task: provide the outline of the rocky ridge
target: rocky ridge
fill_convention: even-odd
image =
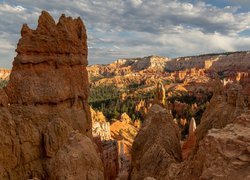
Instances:
[[[250,66],[250,51],[244,51],[242,52],[238,52],[211,54],[197,56],[183,57],[173,58],[173,59],[165,57],[156,56],[152,56],[141,58],[136,58],[120,59],[110,64],[104,65],[92,65],[87,68],[90,75],[90,77],[99,76],[117,76],[130,74],[134,73],[138,73],[141,71],[153,72],[157,71],[161,72],[168,71],[172,72],[176,71],[180,71],[188,69],[199,69],[212,70],[217,72],[224,71],[247,71]]]

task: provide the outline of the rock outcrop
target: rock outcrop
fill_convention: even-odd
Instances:
[[[195,75],[196,76],[200,78],[204,76],[205,76],[205,74],[204,69],[200,69],[193,68],[184,70],[180,71],[177,71],[173,73],[172,73],[176,80],[177,81],[183,82],[186,78],[192,77],[192,79]]]
[[[157,179],[232,179],[249,179],[250,175],[249,171],[250,159],[249,147],[250,139],[250,121],[249,96],[250,91],[245,91],[248,87],[249,78],[245,77],[240,83],[233,83],[225,86],[218,80],[215,81],[216,87],[214,91],[214,96],[210,103],[208,108],[204,114],[201,123],[195,131],[195,122],[193,118],[190,123],[189,136],[183,146],[182,151],[185,160],[181,162],[181,156],[178,152],[179,140],[174,126],[171,125],[167,111],[158,105],[153,105],[149,112],[148,117],[145,121],[134,142],[132,152],[132,164],[131,179],[142,179],[147,177],[151,177]],[[167,144],[164,148],[164,142],[172,142]],[[165,122],[168,126],[164,125]]]
[[[168,172],[166,171],[169,166],[173,163],[180,162],[182,159],[180,141],[177,130],[172,117],[167,110],[159,105],[155,104],[150,109],[147,117],[137,135],[133,144],[132,149],[132,160],[131,179],[143,179],[147,177],[153,177],[157,179],[167,176]]]
[[[186,69],[197,68],[201,69],[202,68],[218,72],[229,71],[247,71],[250,66],[250,60],[249,62],[250,56],[250,52],[248,51],[244,51],[246,52],[236,52],[216,54],[211,54],[196,56],[187,57],[183,57],[172,59],[166,63],[166,69],[170,71],[174,71]]]
[[[118,121],[118,120],[111,124],[111,137],[119,141],[123,140],[124,142],[124,153],[127,159],[131,160],[131,153],[132,143],[134,142],[134,138],[136,137],[138,130],[131,122],[130,119],[128,122],[127,120],[129,118],[126,118],[126,120],[123,121]],[[126,115],[125,117],[129,117],[126,113]]]
[[[92,121],[93,122],[98,122],[103,123],[101,122],[106,122],[106,118],[102,112],[97,110],[96,112],[93,108],[90,108],[91,115]]]
[[[110,140],[111,138],[110,123],[108,122],[93,122],[92,127],[92,133],[93,137],[100,137],[102,141],[103,140]]]
[[[148,56],[150,57],[137,58],[119,59],[112,63],[107,65],[93,65],[88,67],[88,71],[90,75],[90,77],[97,76],[116,76],[125,75],[141,71],[146,69],[149,71],[158,71],[163,72],[165,69],[166,64],[169,60],[169,58],[157,56]]]
[[[194,118],[192,118],[189,124],[189,132],[188,137],[185,141],[182,146],[182,155],[183,159],[187,159],[187,158],[192,151],[195,146],[196,140],[195,132],[196,128],[196,123]]]
[[[94,109],[90,108],[91,115],[92,121],[92,136],[95,137],[100,137],[101,141],[106,140],[110,140],[111,138],[110,123],[106,121],[106,117],[104,116],[102,112],[98,111],[94,111]]]
[[[196,131],[197,141],[200,141],[206,134],[208,130],[213,128],[217,128],[219,129],[224,127],[231,122],[242,113],[249,109],[250,99],[249,100],[250,95],[250,91],[245,92],[246,87],[247,89],[248,84],[233,83],[225,86],[218,80],[217,79],[214,83],[215,91],[214,89],[214,94],[209,104],[202,117],[200,125],[198,126]]]
[[[92,134],[94,138],[94,142],[95,142],[98,148],[98,151],[100,155],[104,165],[104,179],[109,180],[113,180],[117,178],[119,171],[119,152],[118,143],[116,139],[111,139],[111,134],[110,123],[106,121],[106,118],[101,111],[94,111],[91,107],[92,127]]]
[[[118,148],[118,144],[116,140],[110,140],[106,141],[103,141],[102,143],[103,153],[103,157],[105,177],[106,180],[115,180],[118,175],[119,171],[119,161]]]
[[[86,68],[87,64],[87,40],[86,31],[83,23],[80,18],[76,19],[62,15],[57,24],[47,12],[43,11],[41,16],[39,17],[37,29],[32,30],[25,24],[22,28],[21,33],[22,37],[19,41],[17,48],[17,55],[13,63],[13,67],[8,85],[1,91],[0,96],[1,101],[0,114],[0,179],[30,179],[34,178],[45,179],[104,179],[104,174],[103,165],[96,151],[96,147],[92,141],[90,112],[87,100],[89,93],[89,88],[88,77]]]
[[[182,81],[186,76],[191,74],[199,76],[204,76],[204,70],[211,70],[216,72],[231,71],[247,71],[250,66],[249,58],[250,60],[250,54],[249,50],[244,52],[236,52],[216,54],[210,54],[197,56],[185,57],[180,57],[172,59],[166,57],[152,56],[140,58],[119,59],[112,63],[107,65],[94,65],[87,67],[91,77],[98,76],[121,76],[140,72],[141,71],[154,72],[159,71],[157,72],[172,71],[170,72],[178,71],[174,74],[177,79]]]
[[[182,163],[173,168],[168,171],[175,171],[175,176],[172,176],[171,179],[227,179],[231,180],[238,179],[250,179],[250,154],[249,150],[250,142],[250,111],[242,114],[236,118],[232,120],[232,123],[230,123],[223,128],[219,129],[214,128],[208,131],[208,134],[200,141],[198,146],[198,150],[193,157],[189,160]]]
[[[122,113],[120,117],[120,121],[124,123],[125,124],[133,123],[132,122],[132,121],[130,117],[128,116],[126,112],[124,113]]]
[[[7,69],[0,68],[0,80],[8,80],[9,78],[9,76],[11,72],[11,70]]]

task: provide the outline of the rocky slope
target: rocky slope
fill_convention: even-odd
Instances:
[[[87,40],[86,31],[83,23],[80,18],[76,19],[62,15],[57,24],[47,12],[43,11],[38,21],[38,27],[34,30],[30,29],[25,23],[21,31],[22,36],[17,47],[17,55],[13,63],[13,67],[7,87],[0,90],[0,112],[0,179],[30,179],[34,178],[45,179],[104,179],[104,174],[103,165],[96,151],[96,147],[92,141],[91,134],[91,121],[89,107],[87,101],[89,93],[89,88],[88,77],[86,68],[87,64]]]

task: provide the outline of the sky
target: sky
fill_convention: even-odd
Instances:
[[[16,55],[15,51],[17,43],[20,37],[20,30],[23,23],[27,23],[31,28],[36,29],[38,18],[42,10],[48,11],[54,18],[57,22],[62,12],[67,16],[71,16],[75,18],[80,16],[84,22],[87,28],[89,52],[89,64],[106,64],[114,61],[119,58],[142,57],[152,55],[157,55],[170,57],[174,57],[231,51],[250,50],[250,0],[45,0],[41,1],[31,0],[0,0],[0,67],[11,68],[13,59]]]

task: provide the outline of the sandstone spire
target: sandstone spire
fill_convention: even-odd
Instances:
[[[24,24],[21,33],[22,36],[18,43],[16,51],[17,55],[14,60],[9,82],[6,88],[0,92],[1,104],[7,107],[0,107],[0,142],[5,142],[0,144],[0,179],[30,179],[34,178],[43,179],[91,179],[94,174],[96,179],[104,179],[103,165],[99,156],[91,139],[91,124],[89,107],[87,101],[89,90],[89,86],[88,77],[86,69],[88,52],[87,47],[87,37],[85,27],[80,18],[76,19],[62,15],[57,25],[48,12],[43,11],[38,21],[38,27],[34,30],[30,29],[27,24]],[[7,99],[8,102],[2,102],[2,99]]]
[[[166,100],[165,91],[164,84],[163,86],[162,82],[159,81],[157,84],[156,95],[156,103],[158,103],[164,106],[166,105],[166,101],[165,103]]]
[[[194,118],[192,117],[190,122],[189,125],[189,137],[192,136],[194,136],[194,133],[196,129],[196,122]]]
[[[170,115],[168,110],[157,104],[154,104],[150,109],[146,119],[145,120],[134,141],[132,148],[132,162],[131,179],[143,179],[150,176],[160,180],[163,176],[167,174],[166,170],[171,163],[180,162],[182,158],[181,155],[181,151],[179,135],[173,120],[172,115]]]
[[[189,126],[189,132],[188,137],[183,144],[182,149],[182,153],[183,159],[186,159],[190,154],[194,148],[196,139],[195,134],[196,127],[196,123],[194,118],[193,117],[190,121]]]

